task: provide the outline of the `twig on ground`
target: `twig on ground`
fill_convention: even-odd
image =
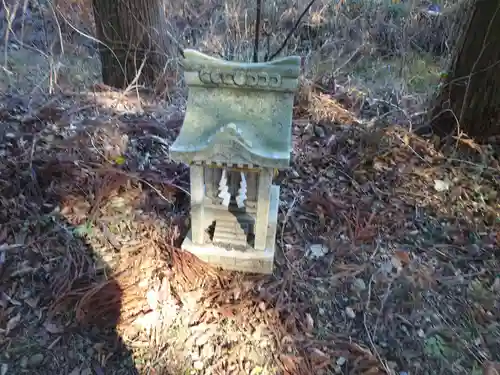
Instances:
[[[282,249],[283,255],[289,267],[290,268],[297,272],[298,275],[302,278],[303,278],[301,273],[299,269],[289,260],[286,254],[285,249],[284,233],[288,220],[293,214],[294,209],[295,205],[298,200],[298,197],[300,197],[300,190],[295,196],[286,213],[283,222],[281,230],[281,239]],[[299,236],[300,234],[299,228],[295,227],[298,232],[299,230]]]
[[[387,375],[391,375],[392,373],[385,360],[383,360],[378,351],[373,341],[372,335],[368,327],[367,320],[367,315],[370,303],[372,290],[372,284],[374,280],[374,275],[372,275],[369,281],[368,286],[368,291],[367,300],[365,304],[365,309],[363,313],[363,322],[366,333],[371,347],[379,362],[383,367]]]
[[[26,244],[3,244],[1,245],[0,246],[0,252],[3,251],[10,251],[18,249],[22,247],[27,246]]]
[[[104,169],[111,170],[116,173],[124,175],[142,182],[149,186],[152,189],[164,200],[172,204],[172,202],[167,198],[156,188],[150,183],[133,172],[129,172],[121,170],[117,168],[107,167],[93,163],[94,167],[100,169]],[[170,181],[166,183],[172,187],[181,191],[189,197],[190,196],[190,192]],[[88,166],[91,167],[91,165]]]

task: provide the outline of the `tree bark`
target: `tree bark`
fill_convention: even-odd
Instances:
[[[439,135],[443,136],[463,132],[472,137],[479,138],[500,135],[500,2],[496,0],[473,0],[464,2],[465,8],[462,13],[462,21],[456,31],[460,33],[455,45],[453,58],[447,73],[438,92],[430,112],[432,129]]]
[[[171,44],[168,36],[166,19],[162,0],[93,0],[93,6],[97,37],[102,44],[99,45],[103,82],[110,86],[121,89],[127,87],[136,77],[140,73],[137,83],[151,87],[155,85],[155,80],[160,77],[168,61],[168,57],[172,53]]]

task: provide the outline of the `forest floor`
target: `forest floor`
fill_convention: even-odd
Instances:
[[[182,106],[134,91],[123,93],[101,86],[97,51],[82,41],[64,42],[65,53],[55,60],[49,53],[8,42],[0,49],[4,58],[0,82],[0,374],[89,374],[371,374],[492,374],[500,357],[500,170],[498,145],[478,145],[463,137],[445,149],[436,149],[436,139],[418,137],[410,130],[412,115],[424,109],[422,98],[441,71],[425,54],[409,63],[397,58],[357,62],[350,90],[334,85],[335,90],[320,89],[309,75],[304,75],[294,112],[292,167],[278,176],[281,192],[275,271],[273,276],[246,275],[214,269],[178,249],[189,225],[188,169],[170,160],[168,149],[182,125]],[[51,40],[51,29],[42,34],[31,32],[30,39]],[[398,115],[391,111],[393,95],[398,96]]]

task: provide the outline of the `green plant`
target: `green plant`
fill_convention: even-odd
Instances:
[[[424,343],[424,353],[428,356],[435,359],[440,360],[447,360],[453,353],[453,349],[446,344],[445,340],[441,336],[436,334],[436,335],[427,338]]]
[[[86,221],[85,223],[78,226],[74,228],[74,234],[81,237],[92,235],[93,225],[90,221]]]

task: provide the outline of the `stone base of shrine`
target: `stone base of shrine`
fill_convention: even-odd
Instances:
[[[249,247],[243,251],[239,250],[216,246],[209,242],[203,245],[197,245],[192,242],[191,230],[187,235],[182,244],[182,249],[189,252],[213,266],[222,268],[228,270],[252,273],[273,274],[274,258],[276,246],[277,223],[279,204],[279,186],[273,185],[271,189],[269,219],[267,238],[267,243],[265,251],[259,251]]]

